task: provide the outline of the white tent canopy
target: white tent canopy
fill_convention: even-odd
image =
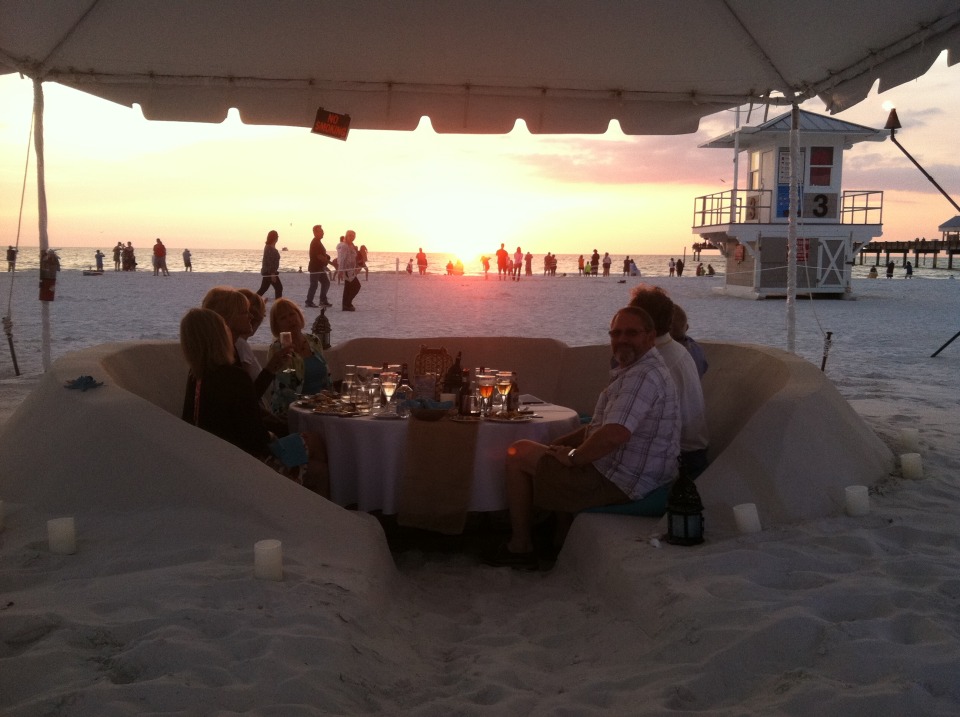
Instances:
[[[43,82],[54,81],[124,105],[139,104],[147,119],[219,122],[235,107],[244,123],[312,126],[318,107],[351,116],[351,128],[413,130],[426,115],[438,132],[506,133],[522,118],[532,133],[603,133],[614,118],[627,134],[674,134],[696,132],[701,118],[723,109],[752,103],[793,105],[818,95],[833,113],[862,101],[878,81],[881,92],[924,74],[945,49],[951,66],[960,58],[960,0],[624,0],[615,3],[578,0],[401,0],[13,0],[0,0],[0,73],[19,72],[34,79],[40,249],[48,247],[43,169]],[[788,299],[788,350],[792,350],[792,292]],[[796,176],[791,191],[791,218],[796,215]],[[44,334],[49,332],[48,304],[42,303]],[[794,257],[795,220],[791,220],[790,257]],[[44,367],[50,366],[49,341],[44,338]]]
[[[234,107],[246,123],[311,126],[318,106],[351,115],[351,128],[412,130],[426,114],[438,132],[507,133],[521,117],[532,133],[603,133],[614,118],[627,134],[669,134],[695,132],[700,118],[725,108],[750,103],[792,104],[819,95],[832,113],[862,101],[879,79],[881,92],[923,74],[944,49],[951,65],[960,57],[960,2],[953,0],[802,0],[787,2],[764,0],[632,0],[614,3],[573,0],[487,0],[475,3],[446,0],[336,0],[70,0],[0,0],[0,72],[17,71],[36,79],[57,82],[128,106],[138,102],[148,119],[221,122]]]

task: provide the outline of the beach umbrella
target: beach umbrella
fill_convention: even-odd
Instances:
[[[0,0],[0,73],[17,72],[34,79],[40,248],[48,248],[43,180],[42,83],[53,81],[128,106],[138,103],[148,119],[221,122],[234,107],[245,123],[312,127],[321,109],[341,114],[351,129],[413,130],[426,115],[438,133],[505,133],[521,118],[531,133],[603,133],[615,119],[626,134],[674,134],[695,132],[702,117],[743,104],[795,105],[816,96],[834,113],[861,102],[878,81],[880,92],[923,75],[944,49],[952,66],[960,55],[960,0],[798,0],[790,3],[761,0],[640,0],[617,3],[594,3],[581,0],[488,0],[482,3],[457,3],[446,0],[352,0],[233,0],[228,4],[190,0],[86,0],[82,2]]]

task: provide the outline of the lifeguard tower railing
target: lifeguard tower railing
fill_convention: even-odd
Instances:
[[[695,198],[693,228],[734,224],[759,224],[786,223],[786,217],[774,218],[771,190],[741,190],[736,193],[736,202],[734,206],[734,190],[726,191],[702,196]],[[878,190],[846,190],[841,194],[840,223],[856,225],[882,224],[883,191]]]

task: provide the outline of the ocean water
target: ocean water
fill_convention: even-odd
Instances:
[[[191,249],[193,271],[202,273],[241,272],[259,273],[261,262],[262,248],[250,249]],[[414,257],[415,250],[407,254],[388,252],[371,252],[368,256],[369,272],[384,273],[404,271],[408,260]],[[87,270],[95,267],[95,248],[57,247],[62,270]],[[669,259],[683,257],[680,255],[630,255],[643,276],[667,276]],[[946,271],[947,256],[940,256],[938,269],[932,269],[932,256],[915,268],[915,277],[945,279],[960,271],[960,260],[955,260],[955,271]],[[307,271],[308,255],[306,250],[290,249],[281,252],[281,272]],[[17,267],[19,271],[38,270],[39,255],[37,247],[22,247],[19,253]],[[557,254],[557,274],[578,274],[578,254]],[[444,274],[447,261],[457,260],[452,254],[428,254],[428,274]],[[171,272],[183,271],[182,248],[168,247],[167,264]],[[137,250],[138,270],[152,272],[151,246],[144,246]],[[717,251],[704,251],[700,259],[705,267],[711,263],[720,275],[725,262]],[[875,256],[867,256],[863,265],[857,261],[853,268],[853,278],[866,278]],[[611,275],[622,276],[624,254],[612,254]],[[478,276],[483,274],[479,259],[464,265],[464,274]],[[533,276],[543,276],[543,254],[533,256],[532,270]],[[105,270],[113,270],[112,249],[103,247]],[[684,275],[694,276],[696,265],[688,251]],[[496,274],[496,261],[491,258],[491,274]],[[898,263],[896,278],[903,277],[903,270]],[[881,266],[879,270],[882,278],[885,269]]]

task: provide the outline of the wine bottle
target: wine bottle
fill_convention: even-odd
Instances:
[[[458,399],[458,412],[460,416],[469,416],[471,411],[471,407],[473,396],[470,379],[470,370],[465,368],[462,372],[462,381],[459,392]]]
[[[511,388],[507,398],[507,410],[510,412],[514,412],[518,411],[520,407],[519,388],[516,372],[511,372]]]
[[[443,392],[448,393],[459,394],[460,389],[462,382],[461,352],[458,352],[454,363],[448,371],[444,379],[443,386]]]

